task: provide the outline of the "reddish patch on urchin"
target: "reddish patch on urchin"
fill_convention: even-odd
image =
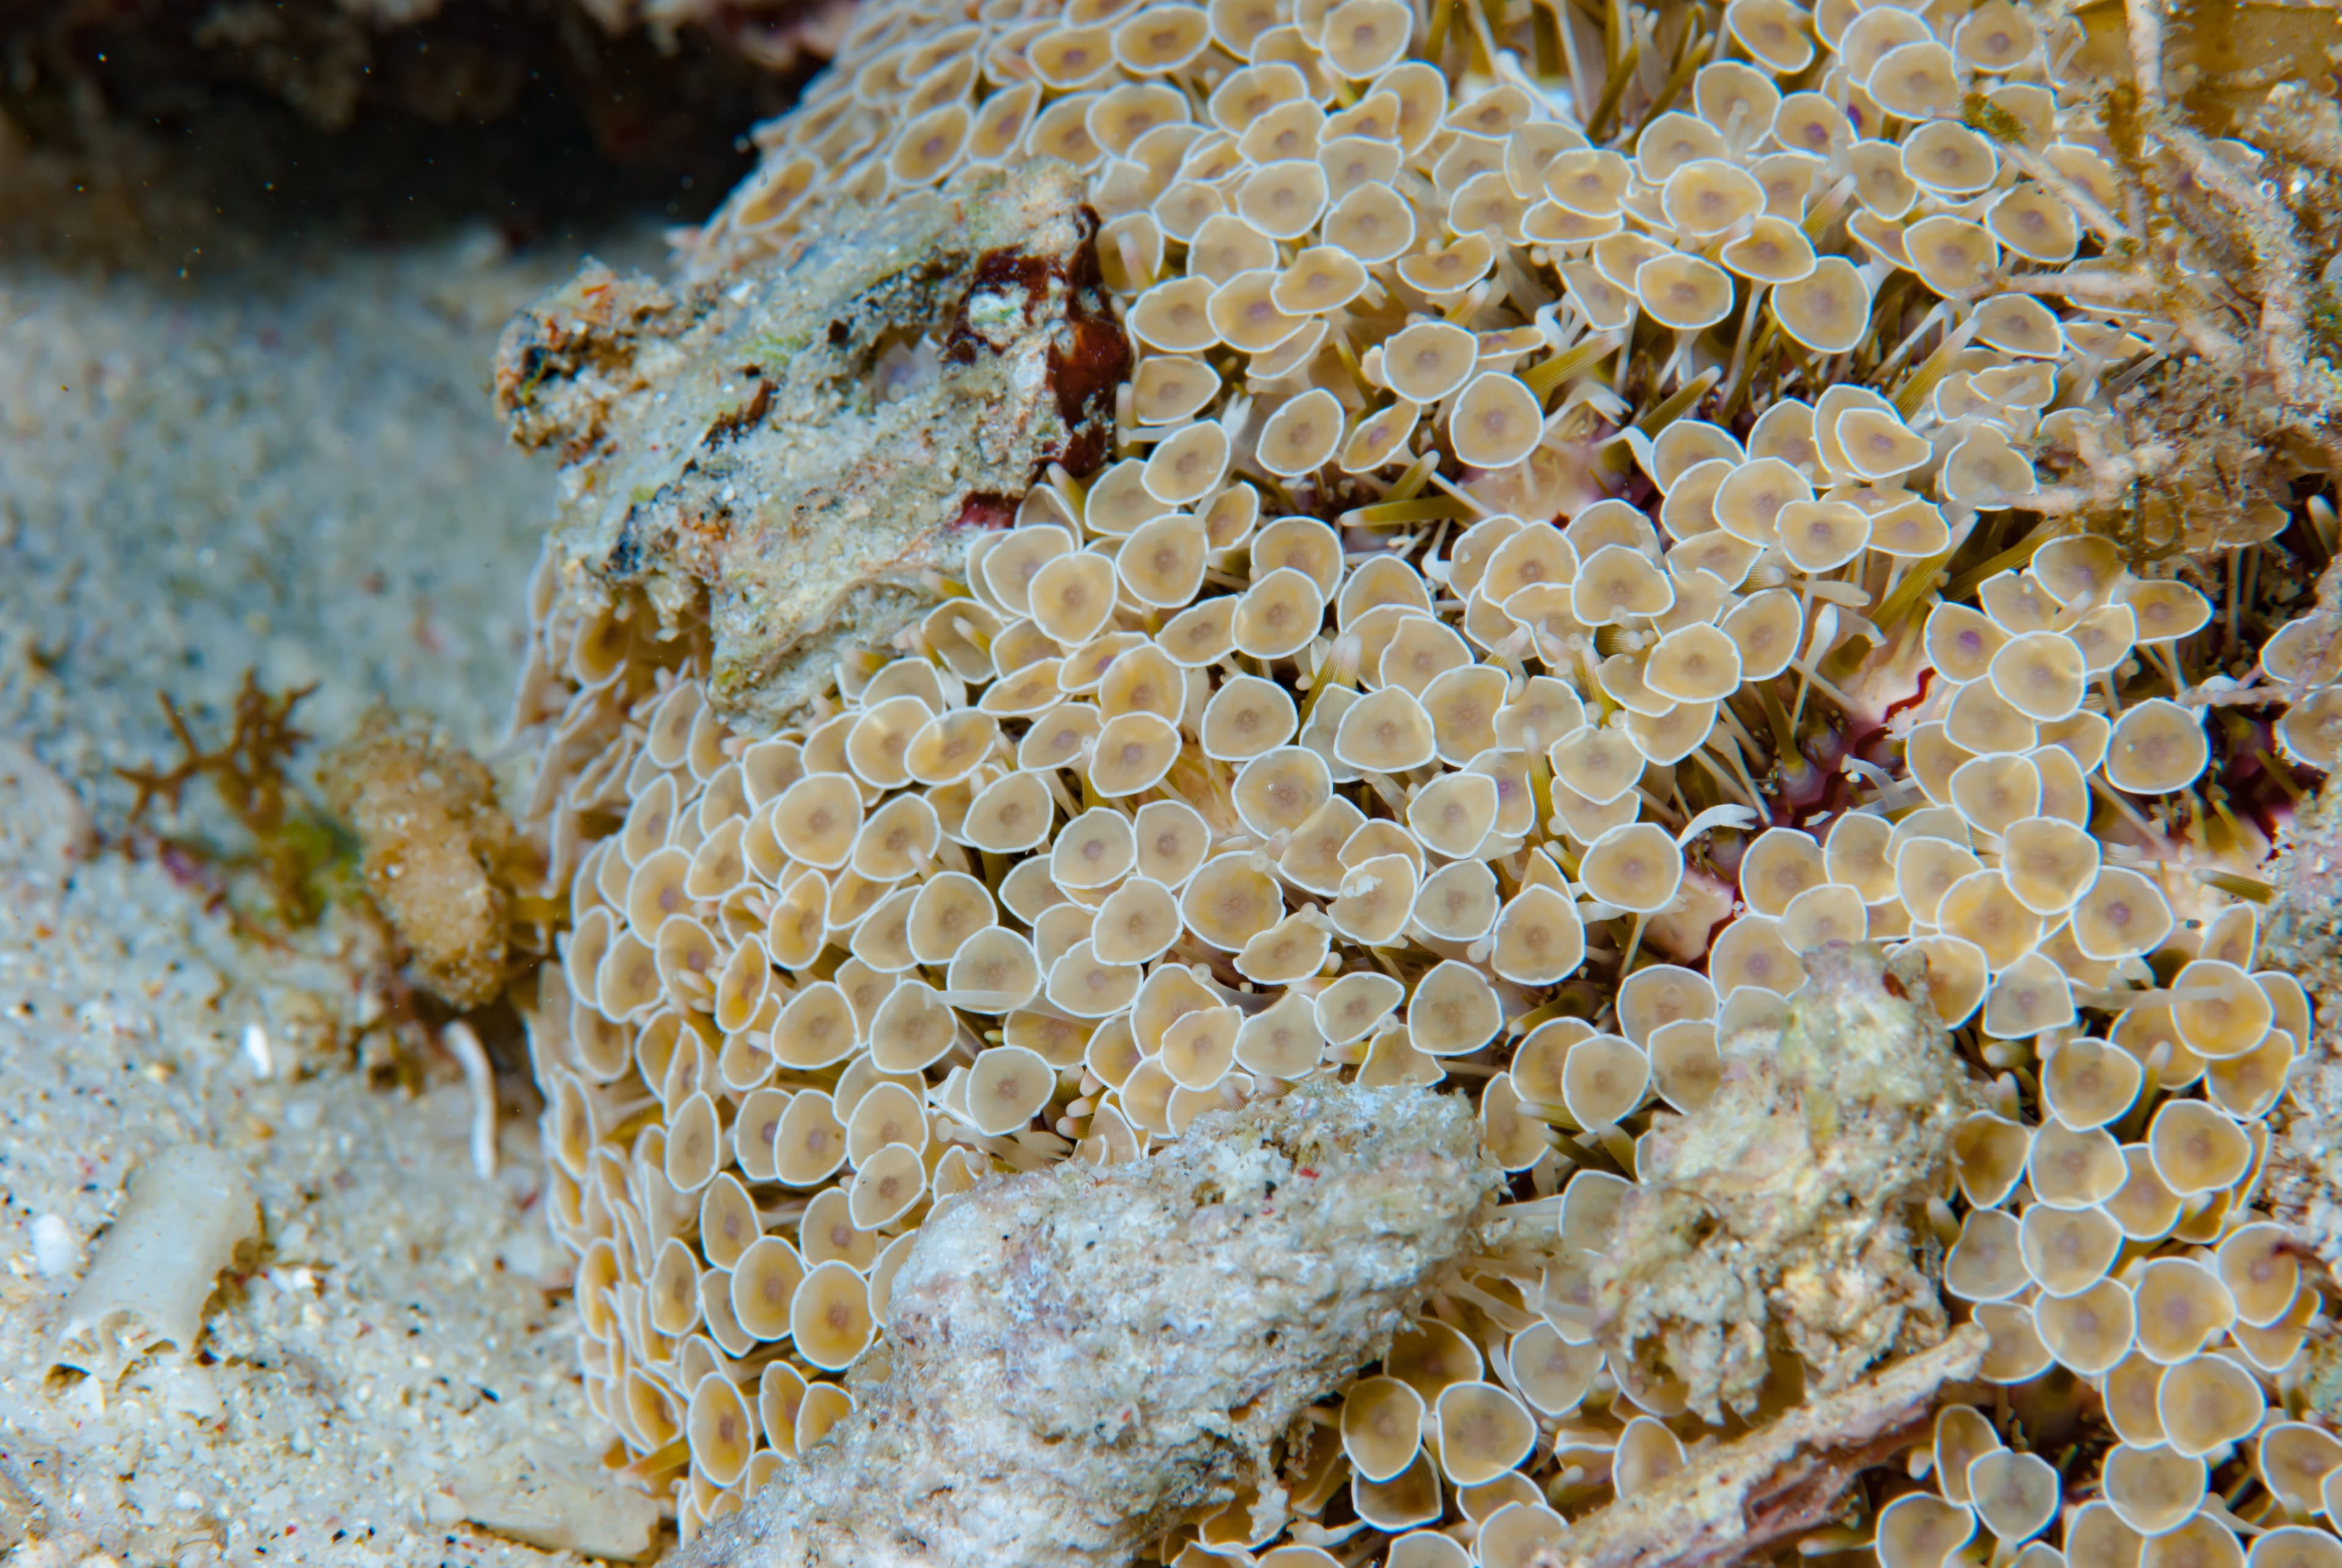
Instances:
[[[1003,530],[1014,525],[1019,504],[1010,498],[995,493],[976,492],[964,497],[960,510],[947,526],[953,529],[978,528],[988,530]]]
[[[943,345],[943,358],[956,365],[974,364],[979,352],[993,352],[993,344],[973,326],[967,307],[978,295],[1022,293],[1024,323],[1031,328],[1043,305],[1063,289],[1063,319],[1050,337],[1046,352],[1048,382],[1068,435],[1054,460],[1077,477],[1087,475],[1103,464],[1114,426],[1116,390],[1129,377],[1133,357],[1130,341],[1108,305],[1095,242],[1101,223],[1096,212],[1085,205],[1075,211],[1083,237],[1071,255],[1060,261],[1006,246],[980,255]],[[1034,473],[1036,483],[1047,464],[1046,459]]]
[[[2327,779],[2324,772],[2281,759],[2275,726],[2282,710],[2274,707],[2214,709],[2205,726],[2211,754],[2199,787],[2216,784],[2230,814],[2254,825],[2275,844],[2279,828],[2294,817],[2298,798],[2314,795]]]
[[[1051,345],[1048,357],[1049,381],[1070,435],[1060,461],[1070,473],[1084,477],[1104,462],[1116,420],[1115,392],[1130,375],[1133,356],[1129,337],[1108,306],[1096,243],[1100,220],[1090,207],[1077,209],[1085,237],[1067,265],[1066,325]]]

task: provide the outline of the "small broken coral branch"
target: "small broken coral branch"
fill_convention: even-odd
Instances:
[[[1475,1247],[1494,1183],[1464,1101],[1410,1090],[1310,1085],[1280,1098],[1200,1117],[1183,1141],[1154,1158],[1101,1168],[1076,1162],[983,1185],[925,1224],[893,1286],[889,1340],[833,1441],[781,1467],[742,1514],[713,1525],[681,1561],[703,1568],[1120,1568],[1143,1543],[1255,1487],[1268,1512],[1282,1504],[1271,1450],[1299,1413],[1385,1349],[1444,1267]]]
[[[439,1038],[462,1069],[471,1106],[468,1143],[475,1174],[484,1180],[494,1178],[496,1169],[496,1092],[493,1067],[485,1050],[475,1033],[460,1019],[448,1023]]]
[[[1966,1324],[1937,1346],[1899,1361],[1840,1391],[1814,1400],[1742,1438],[1690,1457],[1685,1466],[1633,1496],[1617,1500],[1570,1525],[1565,1536],[1530,1559],[1531,1568],[1726,1568],[1828,1523],[1858,1473],[1925,1438],[1941,1389],[1977,1376],[1989,1343],[1984,1329]]]
[[[347,822],[362,842],[366,885],[377,905],[412,951],[423,984],[450,1005],[463,1010],[493,1001],[505,979],[506,897],[498,872],[513,845],[512,826],[496,803],[493,779],[485,767],[459,747],[434,734],[427,724],[377,710],[321,766],[321,778],[335,813]]]

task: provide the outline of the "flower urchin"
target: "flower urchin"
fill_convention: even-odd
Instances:
[[[902,635],[840,660],[835,687],[776,729],[718,712],[690,605],[655,640],[647,603],[541,603],[538,655],[558,707],[535,829],[568,845],[570,927],[535,1016],[560,1233],[577,1251],[587,1393],[692,1531],[836,1420],[917,1223],[988,1171],[1137,1157],[1194,1120],[1321,1073],[1469,1094],[1528,1234],[1455,1276],[1421,1323],[1288,1444],[1280,1521],[1243,1499],[1162,1543],[1176,1561],[1312,1563],[1527,1563],[1588,1505],[1636,1493],[1820,1373],[1772,1342],[1721,1392],[1635,1366],[1586,1303],[1646,1163],[1767,1050],[1817,953],[1864,940],[1912,954],[1971,1081],[1945,1187],[1924,1200],[1922,1267],[1992,1341],[1984,1407],[1950,1406],[1903,1478],[1860,1493],[1815,1552],[1868,1546],[1887,1568],[1933,1568],[1961,1553],[2217,1563],[2331,1567],[2342,1548],[2312,1517],[2342,1459],[2289,1380],[2320,1299],[2256,1199],[2273,1108],[2313,1029],[2303,987],[2259,960],[2260,873],[2282,815],[2342,751],[2342,662],[2327,628],[2287,622],[2335,548],[2320,192],[2338,167],[2330,107],[2280,92],[2256,113],[2267,145],[2214,138],[2166,100],[2161,11],[2133,0],[2136,80],[2104,80],[2082,23],[2012,5],[1549,4],[872,0],[800,109],[756,130],[762,166],[685,247],[692,269],[720,279],[843,210],[1020,160],[1061,159],[1085,176],[1111,308],[1140,348],[1096,467],[1051,466]]]

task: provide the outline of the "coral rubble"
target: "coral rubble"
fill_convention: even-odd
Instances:
[[[658,1543],[659,1513],[651,1501],[605,1474],[593,1474],[555,1454],[530,1450],[501,1455],[481,1473],[459,1478],[453,1489],[465,1518],[497,1533],[555,1552],[570,1552],[591,1558],[639,1562],[655,1556]]]
[[[895,1283],[892,1331],[883,1370],[855,1381],[857,1406],[822,1447],[780,1467],[746,1513],[704,1538],[685,1561],[700,1565],[932,1564],[936,1568],[1114,1567],[1182,1519],[1245,1499],[1256,1517],[1282,1518],[1274,1456],[1309,1406],[1389,1344],[1441,1271],[1474,1248],[1493,1183],[1466,1108],[1451,1098],[1328,1084],[1206,1118],[1161,1158],[1098,1168],[1075,1163],[988,1185],[927,1225]]]
[[[27,868],[26,879],[46,881],[68,875],[72,865],[94,854],[99,841],[86,807],[70,786],[20,742],[11,737],[0,737],[0,798],[7,806],[0,814],[0,851],[8,861]]]
[[[1810,1402],[1749,1434],[1706,1450],[1670,1473],[1579,1520],[1543,1560],[1558,1568],[1721,1568],[1827,1526],[1861,1472],[1908,1449],[1926,1435],[1941,1393],[1980,1372],[1989,1336],[1969,1325],[1931,1348],[1904,1357],[1887,1369]],[[1534,1556],[1524,1568],[1539,1568]]]
[[[2100,14],[2014,5],[1463,4],[870,4],[799,109],[755,131],[762,165],[683,246],[677,292],[597,278],[513,340],[603,306],[659,329],[769,291],[836,236],[1021,180],[1081,178],[1107,307],[1137,348],[1102,444],[1040,465],[882,626],[845,628],[777,594],[759,646],[822,648],[753,700],[726,636],[750,608],[706,566],[736,529],[678,466],[619,494],[594,411],[557,415],[595,545],[547,558],[521,714],[544,758],[525,820],[570,918],[533,1011],[561,1237],[578,1255],[588,1394],[688,1534],[729,1513],[849,1419],[920,1236],[1007,1171],[1158,1158],[1203,1115],[1336,1079],[1467,1099],[1514,1198],[1386,1355],[1319,1405],[1256,1502],[1193,1512],[1145,1546],[1161,1561],[1514,1565],[1553,1560],[1566,1519],[1636,1499],[1746,1432],[1984,1335],[1976,1380],[1900,1476],[1865,1474],[1797,1547],[1937,1568],[1956,1550],[2117,1563],[2150,1535],[2196,1562],[2330,1563],[2342,1547],[2309,1520],[2342,1449],[2302,1416],[2301,1369],[2324,1307],[2265,1188],[2274,1117],[2315,1028],[2309,994],[2263,951],[2271,848],[2342,749],[2342,673],[2312,584],[2342,544],[2330,494],[2330,116],[2273,82],[2325,69],[2326,22],[2273,28],[2302,47],[2227,61],[2153,0],[2133,0],[2110,76]],[[711,404],[666,339],[635,359],[567,368],[552,395],[677,403],[666,463],[694,462]],[[507,352],[505,397],[530,439],[529,365]],[[900,360],[945,357],[950,334],[905,326]],[[753,404],[748,439],[821,444]],[[655,524],[649,557],[613,559],[626,527]]]
[[[2329,1273],[2342,1263],[2342,1056],[2337,1056],[2332,1024],[2342,1005],[2342,845],[2336,835],[2342,824],[2342,799],[2329,787],[2296,818],[2287,844],[2271,870],[2275,885],[2267,944],[2270,962],[2302,984],[2317,1013],[2315,1037],[2289,1077],[2288,1093],[2271,1118],[2278,1130],[2268,1155],[2267,1183],[2270,1209]],[[2342,1383],[2327,1375],[2318,1403],[2330,1413],[2342,1412]]]

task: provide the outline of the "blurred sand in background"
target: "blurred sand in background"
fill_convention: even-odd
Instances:
[[[551,474],[508,448],[484,394],[496,327],[517,305],[571,272],[588,237],[564,228],[519,251],[480,222],[388,243],[291,243],[207,227],[185,199],[94,189],[14,146],[0,160],[0,1559],[29,1566],[107,1556],[133,1563],[520,1563],[542,1554],[464,1524],[455,1483],[497,1483],[526,1455],[551,1468],[586,1461],[563,1256],[542,1232],[534,1108],[525,1081],[506,1076],[498,1174],[473,1174],[461,1074],[415,1029],[400,1051],[375,1051],[403,1004],[374,927],[342,912],[295,934],[258,937],[215,909],[200,871],[125,827],[135,793],[114,770],[175,759],[157,691],[169,692],[212,744],[247,668],[269,689],[316,684],[295,716],[322,751],[379,700],[425,713],[506,773],[525,759],[495,756]],[[250,1170],[266,1233],[251,1273],[223,1279],[197,1357],[155,1360],[115,1388],[47,1374],[55,1322],[141,1158],[177,1139],[215,1143]],[[148,826],[231,843],[225,818],[201,786]],[[595,230],[590,247],[616,261],[656,261],[657,228],[640,221]]]

